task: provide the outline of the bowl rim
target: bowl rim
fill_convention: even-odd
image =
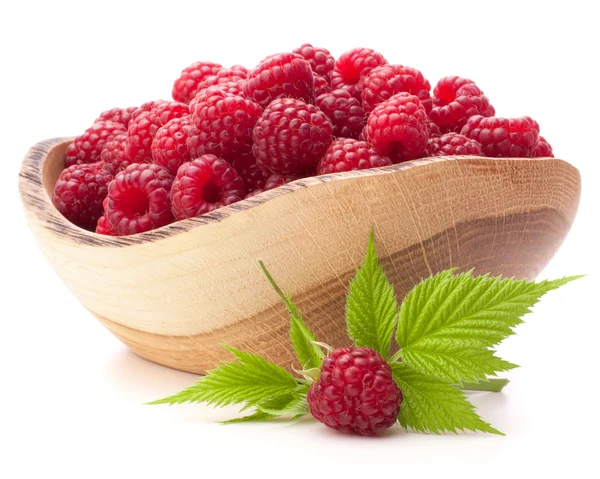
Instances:
[[[19,192],[24,209],[36,216],[42,225],[53,234],[63,239],[75,240],[89,246],[107,246],[118,247],[138,245],[168,238],[201,226],[218,223],[233,215],[261,205],[276,197],[292,193],[298,190],[341,180],[350,180],[384,174],[390,174],[429,165],[460,161],[468,161],[473,165],[495,162],[512,162],[516,161],[539,162],[552,161],[566,163],[579,173],[577,169],[565,161],[557,158],[492,158],[473,156],[444,156],[423,158],[383,167],[302,178],[235,203],[218,209],[201,216],[177,221],[154,230],[126,236],[113,236],[101,235],[81,228],[70,222],[56,209],[45,187],[43,179],[43,170],[48,157],[52,150],[67,146],[73,141],[73,137],[58,137],[41,141],[32,146],[23,159],[19,174]]]

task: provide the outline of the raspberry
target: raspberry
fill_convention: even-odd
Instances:
[[[60,211],[63,216],[76,225],[93,232],[97,222],[103,213],[102,204],[107,194],[108,185],[112,179],[112,175],[104,170],[101,162],[90,164],[72,165],[61,172],[54,189],[52,200],[55,207]]]
[[[98,219],[95,231],[98,234],[113,236],[117,236],[117,234],[114,230],[106,214],[107,213],[104,212],[102,216]],[[105,211],[107,206],[108,202],[108,197],[104,199],[103,206],[104,211]]]
[[[493,116],[495,112],[494,108],[490,104],[488,99],[472,80],[467,79],[455,76],[441,78],[434,89],[433,107],[430,113],[430,117],[440,128],[442,132],[449,132],[453,131],[458,132],[470,117],[476,115],[481,115],[486,117]]]
[[[109,121],[104,121],[95,123],[82,134],[74,139],[67,149],[65,161],[65,166],[68,167],[78,164],[89,164],[99,161],[102,150],[107,142],[111,140],[117,135],[127,132],[122,124]]]
[[[105,144],[102,150],[100,158],[104,165],[104,169],[114,175],[123,170],[132,163],[126,152],[127,134],[119,134]]]
[[[360,102],[355,98],[346,90],[339,89],[318,97],[315,102],[316,106],[322,110],[333,124],[333,134],[336,137],[351,138],[357,138],[366,123],[365,111],[362,107]]]
[[[249,153],[252,148],[252,131],[262,112],[262,108],[256,103],[239,96],[229,94],[222,91],[217,85],[207,89],[200,93],[194,101],[191,121],[197,129],[189,143],[189,149],[194,157],[206,154],[213,154],[227,160],[231,160],[241,155]]]
[[[554,157],[552,148],[545,138],[539,135],[537,143],[531,156],[535,158],[538,157]]]
[[[470,118],[461,130],[461,134],[480,143],[486,157],[531,157],[538,142],[539,128],[537,123],[529,117],[509,118],[491,117],[487,118],[480,115]]]
[[[209,62],[195,62],[182,70],[180,77],[174,83],[172,90],[172,96],[175,101],[184,103],[188,103],[192,100],[199,89],[199,84],[212,75],[217,75],[222,68],[220,64]]]
[[[158,129],[174,118],[179,118],[189,114],[189,109],[187,104],[175,102],[164,102],[149,111],[139,114],[136,118],[131,121],[127,131],[128,138],[125,150],[127,156],[131,159],[133,163],[143,163],[151,161],[151,146]]]
[[[243,181],[228,162],[213,155],[204,155],[199,158],[184,164],[180,167],[174,180],[171,192],[173,216],[179,220],[198,216],[241,200],[245,197],[246,193]]]
[[[298,179],[300,177],[289,175],[275,174],[271,174],[267,179],[264,186],[263,190],[265,191],[273,189]]]
[[[227,83],[240,82],[246,79],[248,73],[247,69],[242,66],[237,65],[230,68],[223,68],[219,70],[217,74],[208,77],[198,84],[197,91],[213,86]]]
[[[265,107],[275,99],[286,97],[301,99],[309,103],[314,102],[314,84],[313,75],[310,65],[302,56],[292,53],[282,53],[269,57],[264,60],[254,69],[250,71],[242,89],[246,97]]]
[[[368,138],[367,125],[365,124],[360,133],[358,137],[359,142],[360,141],[364,141],[369,142]]]
[[[430,94],[431,87],[429,81],[425,79],[421,72],[413,68],[400,65],[383,65],[373,69],[365,76],[361,82],[361,96],[364,109],[369,113],[378,104],[396,94],[402,92],[407,92],[416,96],[420,99],[427,112],[431,111],[432,105]]]
[[[126,128],[132,118],[132,114],[139,108],[137,107],[119,108],[118,107],[102,112],[100,115],[95,121],[95,123],[101,121],[111,121],[115,123],[120,123]]]
[[[310,387],[307,398],[312,416],[327,426],[342,432],[364,436],[379,436],[396,423],[403,397],[402,393],[392,376],[391,368],[377,352],[365,347],[351,348],[337,348],[324,360],[319,380]]]
[[[318,47],[314,47],[310,44],[306,43],[299,48],[292,51],[293,53],[301,55],[306,60],[307,60],[311,68],[314,73],[323,77],[328,81],[330,80],[330,75],[335,66],[335,59],[327,49]]]
[[[159,106],[168,102],[165,100],[153,100],[144,103],[135,110],[133,112],[131,116],[131,120],[135,119],[144,112],[148,112],[154,110]]]
[[[264,111],[253,130],[253,152],[261,169],[276,173],[293,174],[314,168],[332,141],[332,125],[324,113],[314,106],[297,99],[286,98],[273,101]]]
[[[351,171],[391,165],[391,161],[387,158],[380,155],[377,151],[367,143],[368,142],[342,138],[334,141],[329,148],[317,166],[317,174],[321,175],[330,173]]]
[[[470,139],[463,135],[456,133],[448,133],[440,137],[430,138],[427,143],[425,152],[425,156],[431,157],[440,156],[451,156],[455,155],[476,156],[485,156],[481,146],[477,141]]]
[[[252,154],[248,154],[239,157],[233,160],[232,165],[233,167],[244,182],[247,191],[251,191],[264,188],[266,182],[270,175],[270,174],[261,170],[257,165],[256,160]]]
[[[366,75],[374,68],[388,63],[386,59],[380,54],[369,48],[356,48],[342,54],[335,64],[335,68],[331,74],[331,86],[333,90],[338,89],[344,89],[348,91],[359,100],[361,99],[361,93],[358,84],[362,76]]]
[[[313,77],[314,82],[315,98],[323,94],[331,92],[331,88],[328,81],[324,77],[315,74]]]
[[[427,118],[425,122],[429,135],[430,140],[431,138],[441,136],[441,132],[439,128],[431,119]]]
[[[172,220],[170,197],[170,189],[174,179],[167,170],[155,164],[140,163],[134,163],[116,175],[115,179],[110,184],[108,190],[108,200],[105,213],[114,231],[119,235],[127,235],[148,231],[169,224]]]
[[[152,162],[166,169],[174,176],[180,166],[191,159],[190,153],[187,147],[187,128],[190,124],[190,116],[186,116],[178,118],[174,118],[158,129],[151,145]]]
[[[404,92],[395,95],[376,106],[369,116],[367,122],[367,133],[368,141],[384,155],[388,156],[394,164],[421,157],[424,152],[428,138],[427,117],[425,110],[417,96]]]

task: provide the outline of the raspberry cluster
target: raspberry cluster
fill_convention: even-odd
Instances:
[[[65,168],[56,184],[52,200],[59,211],[77,226],[106,235],[138,234],[183,219],[201,215],[303,177],[380,167],[424,157],[473,155],[481,157],[553,157],[552,147],[539,133],[539,125],[529,117],[511,118],[495,117],[495,109],[478,85],[470,79],[454,76],[442,78],[433,88],[422,72],[412,67],[389,63],[382,54],[368,48],[356,48],[343,53],[337,60],[327,49],[306,43],[293,50],[268,56],[251,70],[239,65],[227,67],[211,62],[196,62],[185,68],[172,86],[172,100],[153,100],[136,107],[115,108],[102,112],[89,128],[75,138],[66,151]]]

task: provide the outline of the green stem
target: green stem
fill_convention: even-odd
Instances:
[[[490,378],[490,379],[477,382],[466,382],[461,385],[461,390],[477,391],[481,391],[500,392],[508,384],[509,380],[500,378]]]
[[[291,304],[286,296],[277,284],[272,276],[261,259],[258,262],[268,280],[272,286],[278,294],[283,302],[291,313],[292,308]]]
[[[399,349],[388,361],[389,362],[398,362],[401,358],[401,351],[403,350]]]

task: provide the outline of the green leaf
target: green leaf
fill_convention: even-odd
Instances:
[[[400,347],[420,351],[442,350],[449,346],[474,349],[491,347],[513,333],[513,328],[522,322],[521,318],[546,293],[580,277],[576,276],[551,281],[533,282],[508,278],[483,276],[473,277],[471,272],[453,275],[454,270],[448,270],[425,280],[415,287],[406,297],[402,305],[397,333],[397,340]]]
[[[187,388],[175,395],[149,403],[152,404],[171,404],[204,402],[218,407],[245,402],[253,405],[274,397],[285,395],[292,392],[298,388],[298,382],[285,369],[254,354],[241,351],[232,347],[226,347],[239,361],[220,364],[215,370],[209,371],[207,375],[194,385]]]
[[[505,386],[509,383],[509,379],[494,378],[490,378],[490,379],[478,381],[479,382],[466,382],[461,384],[460,387],[462,390],[471,391],[482,391],[499,392],[503,390]]]
[[[290,338],[298,359],[303,369],[307,369],[320,368],[325,355],[320,347],[315,344],[316,338],[313,332],[308,328],[304,322],[301,314],[289,295],[285,295],[281,289],[277,284],[263,262],[258,261],[265,275],[270,283],[276,291],[289,311],[290,317]]]
[[[494,351],[484,348],[470,348],[455,344],[452,340],[443,341],[421,342],[402,349],[400,355],[405,363],[415,369],[427,375],[436,377],[454,384],[459,384],[464,381],[476,381],[485,378],[489,375],[495,376],[497,372],[510,370],[519,367],[494,355]]]
[[[469,403],[463,392],[451,384],[436,378],[425,375],[402,363],[391,363],[393,376],[404,396],[404,400],[400,408],[399,421],[404,428],[420,432],[430,432],[436,434],[469,430],[503,435],[478,416],[473,405]]]
[[[346,319],[349,336],[357,346],[364,346],[372,348],[386,358],[388,357],[393,332],[398,316],[398,307],[393,288],[379,264],[376,253],[373,234],[371,233],[366,257],[355,277],[350,283],[346,306]]]
[[[259,410],[250,415],[239,418],[229,419],[231,420],[220,421],[220,424],[225,424],[223,425],[230,424],[250,422],[261,422],[266,421],[275,417],[275,416]]]
[[[306,394],[308,390],[308,385],[306,387],[291,394],[265,401],[257,405],[257,409],[263,412],[276,416],[291,416],[295,417],[304,415],[308,413],[308,403],[306,398]]]

